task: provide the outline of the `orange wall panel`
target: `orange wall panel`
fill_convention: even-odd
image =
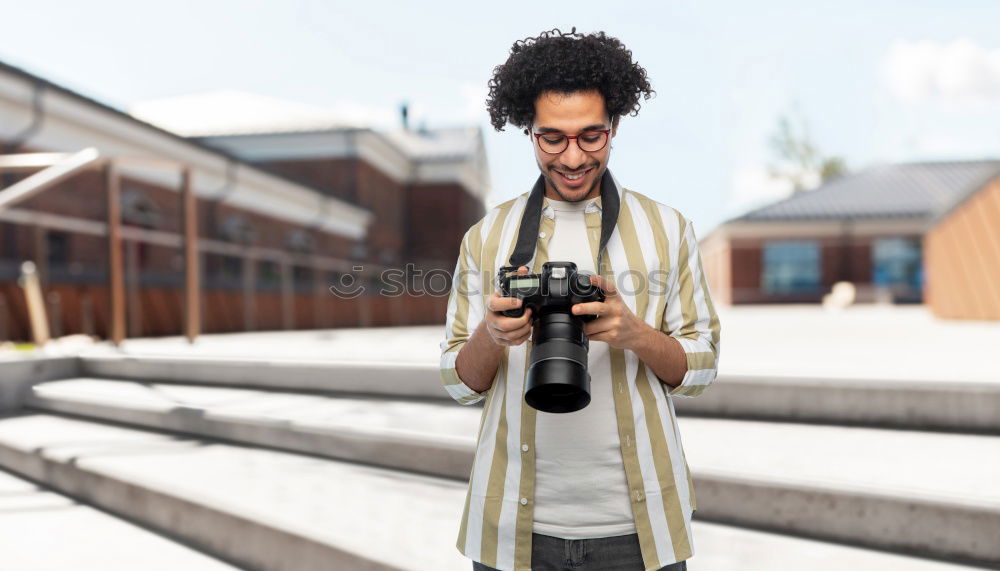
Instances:
[[[938,223],[927,235],[925,241],[925,267],[928,275],[926,301],[934,315],[944,318],[985,320],[1000,320],[1000,178],[996,180],[974,195]]]

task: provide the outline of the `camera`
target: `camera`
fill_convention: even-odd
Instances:
[[[590,283],[590,273],[578,273],[574,262],[545,262],[540,274],[515,274],[516,268],[506,266],[500,269],[498,283],[502,296],[522,299],[521,307],[502,312],[507,317],[521,317],[527,307],[532,309],[532,346],[525,383],[525,401],[536,410],[552,413],[562,413],[578,411],[590,403],[590,376],[587,370],[589,342],[583,328],[585,323],[595,319],[596,315],[573,315],[571,309],[574,304],[606,300],[603,291]]]

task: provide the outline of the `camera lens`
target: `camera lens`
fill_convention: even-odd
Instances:
[[[558,413],[574,412],[587,406],[590,401],[590,378],[587,368],[588,340],[583,330],[583,319],[563,311],[553,311],[539,314],[533,327],[532,347],[529,367],[525,383],[525,400],[531,406],[543,412]]]

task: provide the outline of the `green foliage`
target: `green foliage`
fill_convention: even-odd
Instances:
[[[776,131],[770,138],[770,146],[777,156],[780,166],[773,165],[768,169],[772,177],[788,180],[796,192],[808,189],[848,173],[847,165],[843,158],[836,156],[824,156],[811,140],[805,122],[801,120],[796,126],[788,116],[782,115],[779,119]]]

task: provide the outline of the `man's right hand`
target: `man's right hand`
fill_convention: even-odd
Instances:
[[[502,296],[499,290],[496,290],[488,301],[485,318],[487,331],[495,344],[503,346],[518,346],[530,338],[532,329],[530,308],[526,309],[521,317],[507,317],[500,312],[520,307],[522,303],[520,299]],[[518,268],[518,274],[525,274],[529,271],[525,265]]]

